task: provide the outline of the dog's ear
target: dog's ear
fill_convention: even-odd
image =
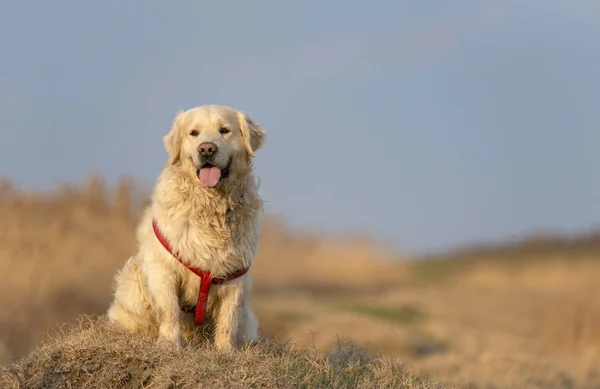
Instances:
[[[182,142],[181,130],[180,127],[182,122],[184,111],[179,111],[175,117],[172,127],[170,131],[163,139],[164,145],[169,155],[167,164],[171,165],[176,165],[180,160],[180,154]]]
[[[253,157],[255,156],[254,152],[258,150],[263,144],[266,131],[259,125],[252,120],[249,116],[242,112],[238,110],[238,118],[243,140],[247,153],[248,157]]]

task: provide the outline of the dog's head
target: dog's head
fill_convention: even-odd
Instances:
[[[207,105],[180,112],[176,116],[171,130],[164,138],[164,144],[169,154],[168,165],[181,165],[181,168],[197,176],[201,184],[207,187],[215,187],[226,180],[238,177],[248,173],[251,168],[251,159],[264,142],[265,130],[257,124],[246,114],[238,110],[226,106],[216,105]]]

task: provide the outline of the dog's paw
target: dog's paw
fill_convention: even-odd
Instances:
[[[258,345],[259,343],[258,339],[254,339],[250,340],[246,340],[243,344],[246,346],[253,347]]]
[[[231,353],[233,352],[235,348],[233,343],[229,341],[217,341],[219,340],[215,341],[215,346],[218,351],[222,353]]]
[[[258,343],[259,339],[258,335],[256,331],[251,332],[238,337],[238,342],[244,344],[254,344]]]
[[[181,338],[177,339],[170,339],[163,337],[159,337],[157,341],[157,345],[162,348],[166,349],[175,350],[182,350],[184,346]]]

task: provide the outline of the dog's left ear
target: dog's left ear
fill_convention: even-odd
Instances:
[[[253,157],[255,156],[254,152],[256,151],[263,145],[266,132],[263,128],[252,120],[249,116],[242,112],[238,110],[238,118],[241,131],[247,153],[248,157]]]
[[[176,165],[180,160],[180,154],[182,141],[181,132],[179,128],[181,124],[184,115],[184,111],[179,111],[176,116],[173,122],[172,128],[168,134],[164,136],[163,141],[165,147],[169,155],[167,164],[171,165]]]

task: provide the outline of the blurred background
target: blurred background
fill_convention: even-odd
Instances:
[[[113,275],[135,249],[134,228],[156,178],[167,158],[162,142],[177,111],[215,102],[244,110],[268,131],[268,140],[255,159],[266,211],[259,253],[252,271],[255,285],[253,299],[264,332],[304,347],[329,348],[340,335],[370,350],[401,360],[410,371],[478,387],[598,387],[600,383],[600,285],[600,181],[597,177],[600,140],[600,3],[594,0],[436,1],[430,2],[384,1],[222,2],[103,2],[53,1],[4,2],[0,9],[0,305],[0,364],[26,355],[49,329],[82,313],[103,313],[109,304]]]

